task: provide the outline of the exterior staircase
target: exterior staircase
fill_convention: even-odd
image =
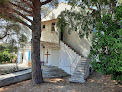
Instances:
[[[70,46],[67,44],[65,43],[67,42],[62,41],[67,47],[73,51],[78,55],[81,57],[85,57],[83,55],[78,52]]]
[[[71,82],[74,82],[85,83],[85,79],[89,76],[89,60],[87,58],[83,58],[83,56],[81,59],[77,64],[73,74],[71,77],[72,78],[69,78],[70,83]]]
[[[74,65],[75,64],[75,68],[72,75],[71,74],[71,78],[69,78],[69,82],[74,82],[85,83],[85,79],[89,76],[89,72],[90,64],[89,65],[90,61],[88,58],[86,58],[82,55],[76,51],[70,46],[68,45],[64,42],[62,43],[66,45],[64,46],[66,46],[74,52],[77,56],[77,57],[81,57],[79,58],[78,59],[75,63],[75,59],[74,61],[73,61],[71,65],[73,64]]]

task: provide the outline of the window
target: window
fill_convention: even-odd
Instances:
[[[42,28],[45,29],[45,25],[43,25]]]
[[[55,30],[55,23],[56,22],[52,23],[52,26],[51,31],[54,32]]]

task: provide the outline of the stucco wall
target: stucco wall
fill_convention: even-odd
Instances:
[[[41,41],[44,41],[54,43],[59,43],[59,33],[56,27],[56,24],[57,20],[49,20],[51,21],[42,22],[42,26],[45,25],[45,29],[42,29]],[[51,32],[51,27],[53,22],[54,23],[55,21],[55,32]]]
[[[88,56],[90,52],[90,48],[91,44],[92,34],[90,34],[88,39],[84,36],[82,39],[79,37],[77,32],[75,31],[73,31],[69,34],[67,30],[65,30],[64,33],[64,41],[70,46],[74,49],[85,57],[89,57]]]
[[[59,48],[55,48],[47,47],[43,48],[41,47],[40,55],[41,57],[41,61],[44,61],[44,64],[47,65],[55,66],[59,66]],[[47,61],[47,54],[46,56],[47,52],[48,50],[48,54],[51,54],[49,55],[48,56],[48,64]]]
[[[42,19],[43,22],[42,23],[43,26],[45,23],[46,27],[45,29],[42,29],[42,35],[41,40],[44,41],[56,43],[60,42],[59,41],[59,32],[57,31],[52,33],[51,30],[51,25],[53,22],[57,22],[57,18],[60,13],[66,9],[69,10],[71,9],[71,6],[65,3],[60,3],[57,7],[52,10],[48,15],[43,18]],[[89,36],[89,39],[88,39],[85,37],[81,39],[75,31],[71,32],[70,36],[69,34],[65,29],[64,34],[64,40],[67,44],[73,48],[78,52],[81,54],[83,54],[83,56],[87,57],[89,53],[90,49],[92,35]],[[74,10],[71,11],[79,11],[79,8],[77,7],[76,6]],[[86,11],[87,12],[89,11],[90,13],[90,10],[89,9],[85,9],[84,15],[86,15]]]
[[[52,10],[45,16],[44,17],[43,19],[42,17],[42,21],[48,21],[53,19],[57,19],[58,15],[63,11],[66,9],[69,10],[71,9],[71,6],[67,4],[62,2],[63,3],[60,3],[56,6],[58,7],[56,7]]]
[[[28,64],[28,60],[29,52],[31,50],[25,50],[23,56],[23,62],[24,64]]]
[[[74,71],[74,69],[75,69],[78,62],[81,58],[78,54],[77,54],[65,44],[62,42],[60,42],[60,62],[59,67],[69,74],[71,74],[72,75]]]
[[[31,49],[19,49],[18,52],[18,61],[16,62],[21,63],[22,63],[26,65],[28,65],[28,61],[29,51],[31,51]],[[23,62],[22,59],[22,52],[23,54]]]

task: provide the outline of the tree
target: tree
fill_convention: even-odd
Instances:
[[[95,27],[96,22],[100,21],[100,20],[104,14],[109,13],[113,14],[113,7],[114,7],[118,4],[117,0],[66,0],[72,7],[72,9],[70,10],[66,10],[61,13],[59,17],[58,25],[56,25],[60,28],[58,29],[64,30],[65,28],[69,30],[69,33],[73,31],[77,31],[79,36],[80,37],[82,38],[85,34],[88,39],[88,35],[92,33],[93,32],[93,28]],[[77,6],[78,10],[79,9],[78,11],[75,10]]]
[[[0,19],[0,34],[1,32],[0,37],[0,42],[5,43],[11,44],[11,45],[15,46],[19,45],[20,46],[21,45],[20,42],[27,42],[28,38],[26,37],[30,35],[30,32],[28,28],[24,26],[19,23],[14,23],[16,22],[9,21],[2,19]]]
[[[0,14],[1,18],[2,18],[15,21],[16,22],[18,22],[26,26],[32,30],[32,34],[31,47],[32,69],[32,82],[35,84],[39,84],[43,82],[42,71],[41,72],[40,57],[40,45],[41,29],[41,7],[51,2],[52,1],[57,1],[55,0],[40,0],[42,1],[38,0],[0,0]],[[30,16],[31,18],[28,17]],[[28,21],[29,23],[26,22]]]
[[[9,49],[9,51],[7,52],[11,53],[15,52],[16,54],[17,50],[17,47],[7,43],[4,43],[0,45],[0,53],[5,49]]]
[[[115,7],[120,4],[122,4],[122,1],[120,0],[65,0],[68,1],[69,4],[73,6],[77,6],[82,8],[87,7],[85,8],[93,9],[92,13],[94,18],[95,18],[95,21],[99,21],[102,17],[102,15],[109,13],[112,15],[114,12],[114,7]]]
[[[48,14],[50,10],[50,7],[48,6],[42,6],[41,11],[41,13],[42,17],[46,16],[47,12]]]
[[[94,19],[94,26],[97,30],[97,32],[93,37],[93,39],[92,44],[90,57],[92,61],[91,63],[93,67],[95,70],[104,74],[110,74],[112,75],[112,79],[117,80],[122,80],[122,60],[122,49],[121,51],[122,45],[122,31],[121,26],[122,28],[122,21],[121,23],[122,17],[122,5],[121,7],[122,2],[119,0],[82,0],[82,3],[81,0],[67,0],[74,8],[77,4],[77,6],[82,8],[86,7],[90,9],[92,9],[92,15]],[[73,16],[76,16],[75,12]],[[88,22],[87,24],[89,25]],[[116,7],[118,8],[115,8]],[[94,8],[96,9],[93,9]]]
[[[69,34],[73,31],[76,31],[78,34],[81,39],[85,34],[88,39],[88,35],[92,33],[93,32],[94,18],[92,17],[92,13],[90,12],[91,11],[85,8],[83,9],[78,7],[74,7],[74,8],[70,10],[66,10],[62,12],[61,13],[58,17],[58,20],[57,25],[61,32],[63,33],[63,31],[68,30]],[[78,9],[78,11],[75,10]],[[87,10],[89,11],[86,11]]]
[[[92,63],[93,68],[98,72],[100,72],[104,74],[110,74],[113,76],[111,77],[113,80],[122,81],[122,27],[121,29],[122,23],[122,6],[119,6],[113,10],[115,10],[114,16],[109,15],[111,14],[104,15],[101,19],[97,24],[96,26],[97,32],[93,38],[91,51],[90,56],[90,57],[92,60],[91,65]]]

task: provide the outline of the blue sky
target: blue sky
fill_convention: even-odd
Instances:
[[[60,2],[67,2],[64,0],[60,0]]]

